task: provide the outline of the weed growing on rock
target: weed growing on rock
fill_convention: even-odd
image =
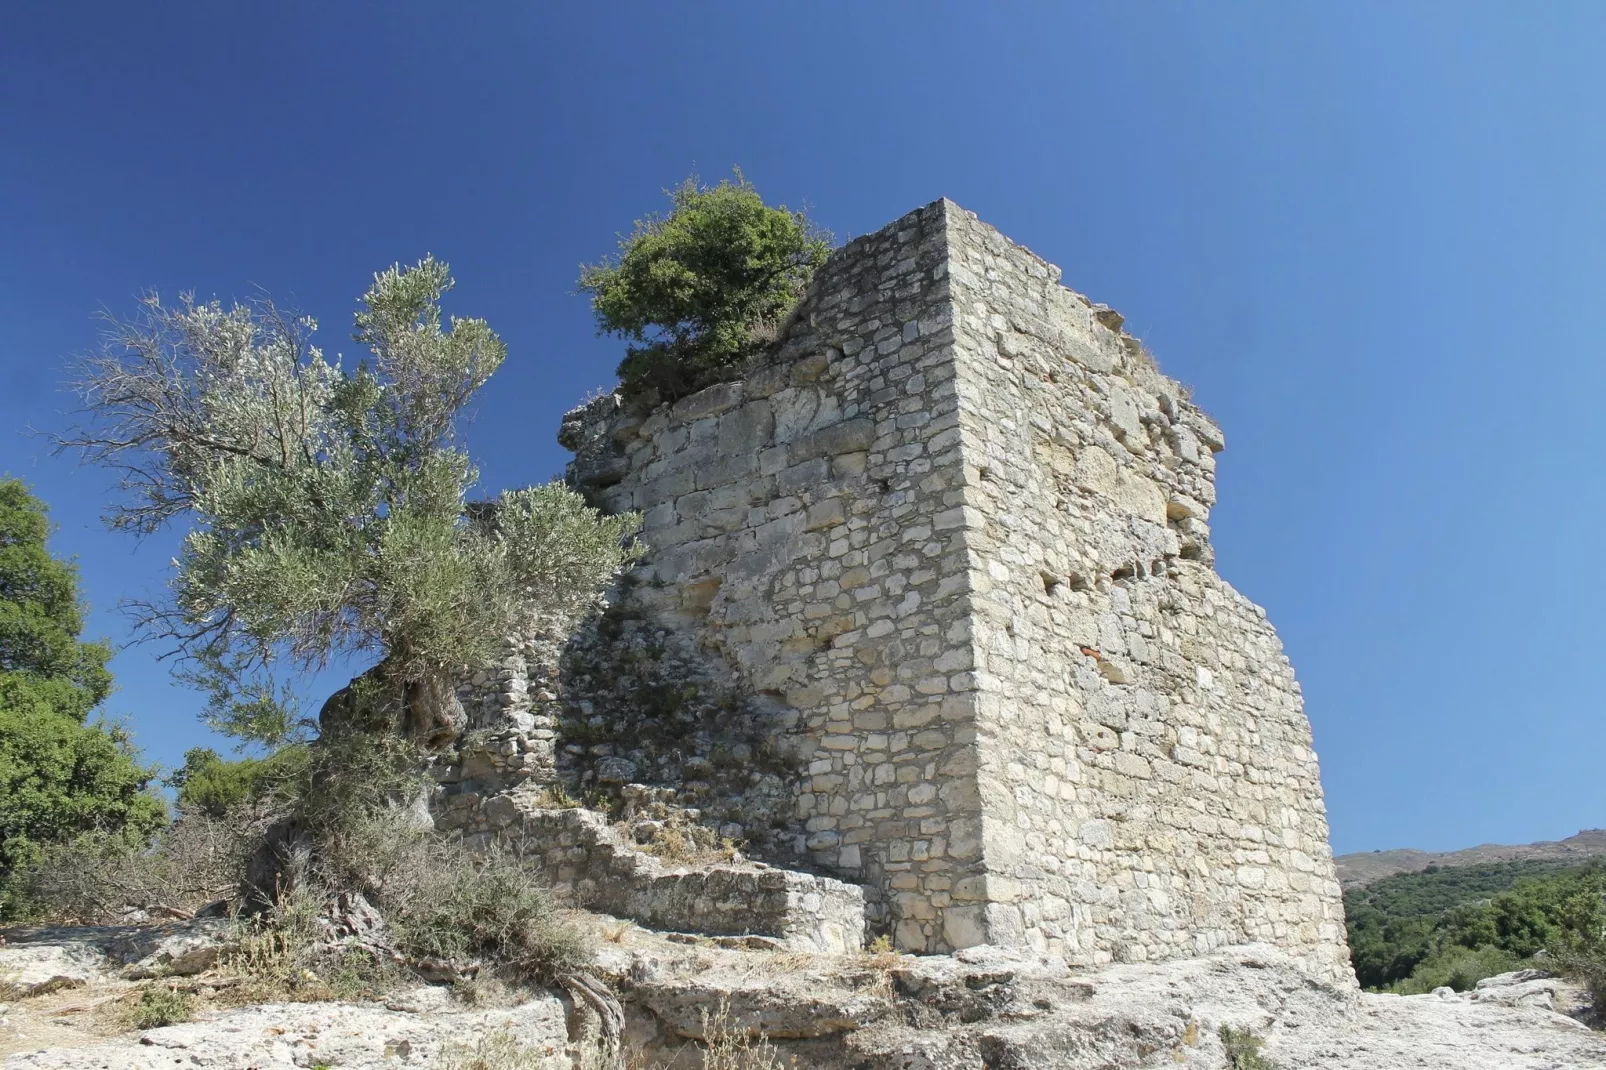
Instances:
[[[433,1070],[538,1070],[547,1064],[552,1053],[520,1041],[509,1029],[503,1028],[486,1034],[473,1045],[459,1045],[446,1048],[433,1063]]]
[[[1231,1070],[1279,1070],[1276,1064],[1259,1053],[1266,1042],[1249,1029],[1237,1029],[1223,1024],[1218,1033],[1224,1047]]]
[[[191,995],[172,988],[158,986],[143,990],[127,1011],[124,1019],[131,1030],[146,1030],[188,1021],[194,1013],[194,1001]]]
[[[796,1058],[783,1060],[780,1054],[766,1038],[760,1037],[755,1041],[746,1028],[738,1022],[732,1020],[728,1001],[722,999],[716,1011],[711,1014],[705,1006],[701,1012],[703,1041],[702,1070],[796,1070]]]
[[[735,842],[713,830],[699,824],[685,811],[669,812],[663,819],[622,824],[621,828],[646,852],[674,865],[699,866],[733,862],[740,859],[742,853]]]

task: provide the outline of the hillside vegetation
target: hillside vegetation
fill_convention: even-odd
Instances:
[[[1541,861],[1517,861],[1453,867],[1432,866],[1421,872],[1396,875],[1345,891],[1345,903],[1351,954],[1360,984],[1369,989],[1418,994],[1445,985],[1461,992],[1483,978],[1531,964],[1582,973],[1588,981],[1606,953],[1601,934],[1606,927],[1606,860],[1580,865]]]

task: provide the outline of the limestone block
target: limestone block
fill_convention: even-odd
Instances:
[[[680,421],[690,421],[724,412],[738,405],[744,397],[744,388],[741,382],[727,382],[714,385],[675,403],[673,410],[674,418]]]

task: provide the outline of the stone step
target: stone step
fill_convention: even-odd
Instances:
[[[634,920],[647,928],[711,935],[772,937],[791,950],[825,953],[855,952],[864,946],[865,908],[863,888],[830,878],[748,862],[690,866],[671,864],[635,846],[599,812],[577,808],[541,808],[513,793],[487,798],[479,807],[483,823],[461,814],[461,823],[493,830],[476,835],[521,843],[552,889],[575,906]]]

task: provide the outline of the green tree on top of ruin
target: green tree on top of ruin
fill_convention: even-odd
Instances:
[[[704,187],[693,176],[668,193],[674,206],[669,213],[638,220],[630,236],[621,239],[617,255],[583,267],[578,287],[590,296],[599,333],[622,336],[632,343],[617,370],[626,393],[672,399],[741,373],[750,359],[777,334],[831,248],[831,236],[813,225],[804,212],[768,205],[738,170],[734,179]]]
[[[312,341],[317,324],[264,301],[253,305],[200,303],[187,296],[171,307],[151,295],[138,318],[114,322],[104,348],[78,369],[86,421],[59,442],[118,472],[123,495],[107,517],[115,528],[143,534],[177,521],[188,528],[166,599],[132,606],[139,632],[178,655],[182,675],[209,692],[208,721],[245,739],[276,744],[301,728],[283,673],[316,671],[335,658],[373,658],[377,665],[334,711],[343,723],[437,746],[462,728],[452,684],[457,672],[487,663],[527,613],[571,611],[587,604],[632,556],[633,517],[602,517],[561,484],[507,491],[492,510],[470,510],[465,500],[478,475],[459,439],[464,407],[505,359],[505,344],[482,319],[442,316],[441,300],[453,285],[446,264],[427,258],[378,273],[356,311],[354,337],[368,352],[354,367],[329,360]]]

